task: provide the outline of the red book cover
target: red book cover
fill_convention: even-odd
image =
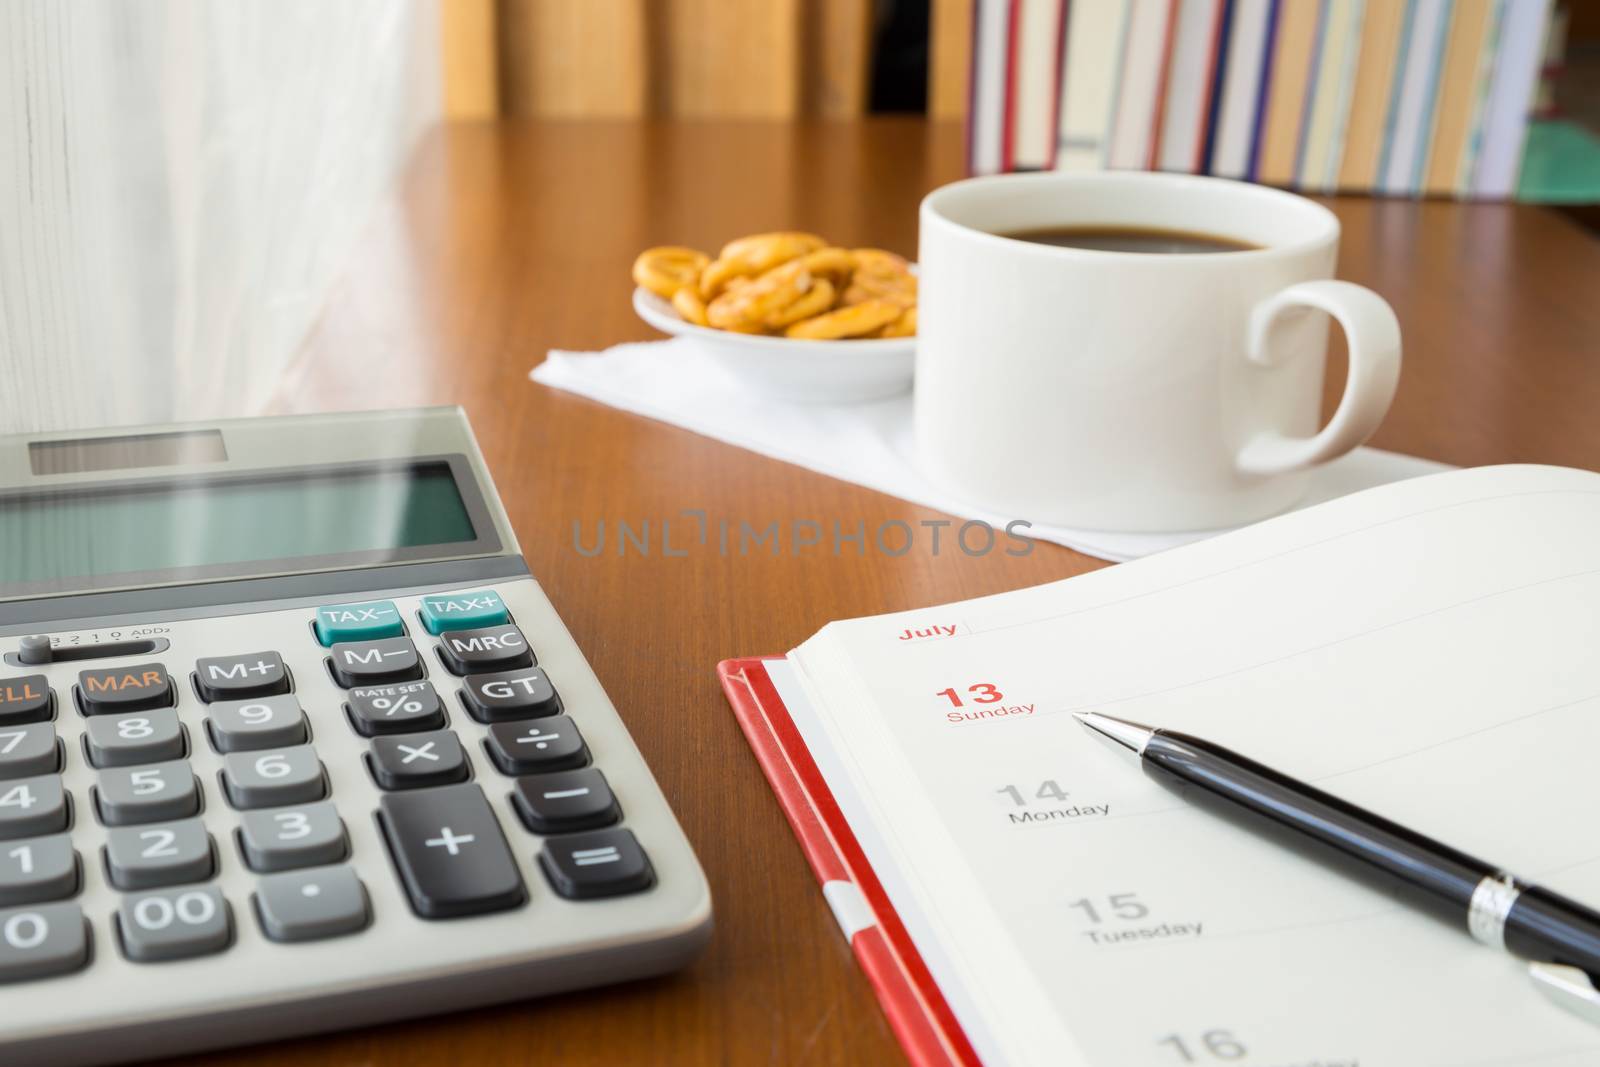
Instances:
[[[1004,106],[1003,110],[1001,172],[1015,171],[1015,121],[1018,66],[1018,38],[1020,19],[1020,0],[1009,0],[1008,11]]]
[[[1157,170],[1172,57],[1179,14],[1179,0],[1169,0],[1162,51],[1162,59],[1155,97],[1151,129],[1146,157],[1143,164],[1144,170]]]
[[[727,659],[718,665],[719,678],[734,713],[766,775],[850,944],[908,1058],[917,1067],[980,1067],[978,1057],[889,900],[765,669],[766,658]]]

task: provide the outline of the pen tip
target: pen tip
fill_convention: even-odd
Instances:
[[[1123,748],[1141,754],[1154,732],[1150,727],[1094,712],[1072,712],[1074,718],[1089,731]]]

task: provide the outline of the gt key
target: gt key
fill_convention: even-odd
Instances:
[[[488,723],[553,715],[562,711],[562,702],[543,669],[535,667],[521,670],[466,676],[460,695],[463,703],[470,714],[480,722]]]

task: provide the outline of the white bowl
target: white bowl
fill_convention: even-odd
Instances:
[[[663,332],[689,339],[733,378],[753,390],[775,398],[808,403],[855,403],[887,398],[909,390],[914,373],[915,337],[820,341],[735,333],[696,325],[683,320],[669,302],[642,288],[634,289],[633,308],[644,321]]]

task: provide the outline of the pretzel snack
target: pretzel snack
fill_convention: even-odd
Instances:
[[[905,258],[881,248],[843,248],[805,231],[776,231],[740,237],[725,244],[714,258],[687,246],[660,246],[643,251],[632,265],[634,283],[671,303],[678,316],[689,324],[732,332],[816,340],[912,337],[916,333],[918,281]]]

